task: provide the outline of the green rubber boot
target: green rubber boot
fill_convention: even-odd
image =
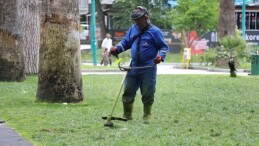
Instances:
[[[123,107],[124,111],[123,117],[127,119],[128,120],[133,120],[132,115],[133,107],[133,103],[123,103]]]
[[[150,105],[148,106],[144,106],[144,117],[143,115],[144,124],[149,124],[150,123],[151,113],[151,107],[153,106]]]

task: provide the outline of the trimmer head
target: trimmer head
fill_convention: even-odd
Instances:
[[[108,121],[105,123],[104,124],[105,127],[110,127],[110,128],[114,127],[114,124],[112,122]]]
[[[110,128],[114,127],[114,124],[110,121],[114,120],[125,121],[126,123],[127,119],[118,117],[107,116],[109,117],[103,117],[101,118],[108,121],[103,125],[106,127],[110,127]]]

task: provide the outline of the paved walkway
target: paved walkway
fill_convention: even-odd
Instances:
[[[192,67],[192,69],[181,69],[179,65],[180,64],[166,63],[162,63],[157,65],[157,74],[202,74],[206,75],[221,74],[230,74],[229,71],[229,69],[209,68],[205,67]],[[123,74],[126,72],[121,71],[118,69],[106,69],[108,70],[102,69],[82,69],[82,75],[93,74]],[[243,69],[238,69],[237,71],[237,75],[246,76],[250,74],[250,71],[247,71]],[[93,65],[90,63],[82,63],[85,65]],[[98,65],[99,67],[99,64]]]
[[[7,126],[6,126],[4,121],[0,119],[0,146],[31,146],[33,145],[29,143],[21,137],[20,136],[20,135],[13,130]]]

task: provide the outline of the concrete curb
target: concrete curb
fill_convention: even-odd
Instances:
[[[229,69],[216,68],[204,67],[199,67],[191,66],[187,68],[189,69],[187,70],[201,70],[211,72],[218,72],[229,73]],[[123,72],[118,69],[83,69],[80,71],[85,72],[89,72],[91,73],[96,72],[100,72],[100,73],[104,72],[108,73],[117,72]],[[251,71],[252,70],[244,69],[237,69],[237,72],[240,73],[250,73]],[[172,65],[172,67],[170,68],[181,69],[185,70],[184,66],[183,68],[177,65]]]
[[[209,67],[204,66],[204,64],[196,63],[190,63],[189,67],[188,68],[188,69],[193,70],[203,70],[211,72],[229,72],[229,71],[228,67],[227,69],[221,68],[212,68],[208,66]],[[184,63],[183,65],[180,63],[172,63],[164,62],[158,65],[159,66],[170,66],[177,69],[186,69],[186,67]],[[84,69],[81,71],[86,72],[122,72],[118,69],[86,69],[88,70]],[[237,72],[243,73],[241,72],[249,73],[252,71],[249,69],[237,69]],[[91,66],[94,64],[90,61],[83,61],[82,63],[83,65],[87,65]],[[98,64],[99,66],[99,63]]]
[[[188,68],[188,69],[199,70],[203,70],[211,72],[230,72],[230,71],[229,69],[219,68],[204,67],[198,66],[194,66],[190,65]],[[248,69],[237,69],[237,72],[242,73],[249,73],[252,71]],[[175,64],[174,67],[175,68],[181,69],[181,66],[179,64]],[[184,70],[184,67],[183,68]]]

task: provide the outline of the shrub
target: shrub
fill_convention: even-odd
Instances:
[[[211,65],[214,65],[216,60],[217,60],[217,49],[215,48],[210,48],[209,50],[205,50],[202,56],[201,55],[202,61],[203,63],[205,61],[206,62],[206,66],[210,65],[208,64],[211,63]]]
[[[239,36],[225,36],[219,40],[219,44],[222,45],[218,48],[217,55],[217,61],[216,66],[228,66],[228,61],[233,59],[234,60],[236,65],[238,65],[238,57],[242,56],[243,53],[245,48],[246,48],[246,41],[242,38]]]
[[[247,46],[244,50],[241,56],[244,62],[250,62],[251,60],[251,54],[253,53],[254,54],[258,54],[258,46],[252,45],[247,45]]]
[[[227,36],[222,38],[219,40],[219,44],[222,46],[223,52],[222,50],[223,56],[221,57],[226,58],[233,58],[240,57],[243,53],[243,52],[246,47],[246,43],[244,39],[238,36]]]

